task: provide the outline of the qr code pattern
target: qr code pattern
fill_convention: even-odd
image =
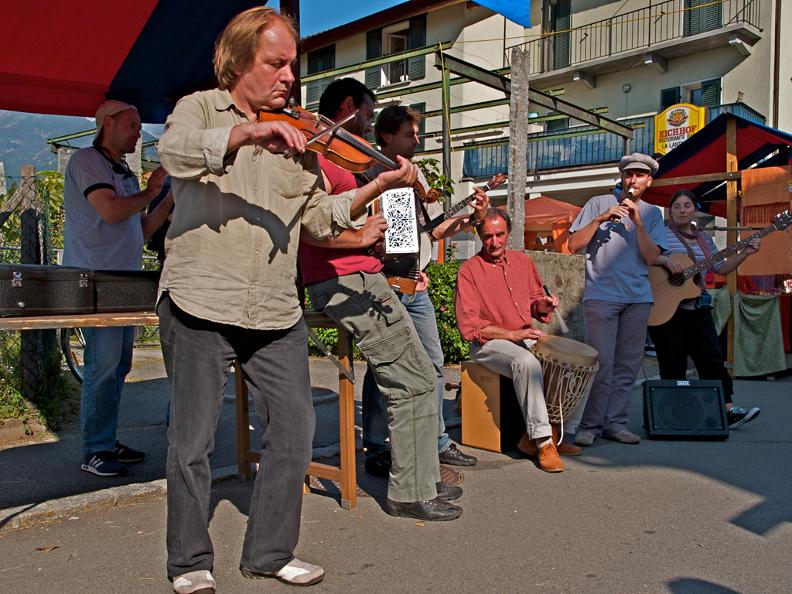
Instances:
[[[385,254],[399,254],[418,253],[419,247],[414,192],[412,188],[400,188],[387,191],[382,194],[381,204],[382,212],[388,223],[388,228],[385,235]]]

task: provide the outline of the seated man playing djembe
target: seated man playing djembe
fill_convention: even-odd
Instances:
[[[559,304],[558,297],[545,294],[539,273],[530,257],[522,252],[506,249],[511,228],[509,215],[500,209],[489,208],[477,228],[483,248],[460,267],[456,295],[457,324],[463,337],[471,342],[471,359],[497,373],[513,380],[516,395],[525,417],[526,431],[517,446],[524,454],[537,460],[538,467],[547,472],[561,472],[565,468],[554,440],[544,395],[542,365],[528,348],[545,332],[531,327],[533,318],[546,324]],[[563,453],[569,455],[580,454],[580,448],[562,443]]]

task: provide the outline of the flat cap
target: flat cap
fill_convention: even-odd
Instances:
[[[619,172],[622,172],[628,169],[634,169],[648,171],[653,176],[655,175],[659,167],[658,161],[647,155],[638,152],[622,157],[618,165]]]

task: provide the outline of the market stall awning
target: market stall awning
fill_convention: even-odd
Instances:
[[[525,201],[524,212],[524,216],[526,228],[530,225],[550,225],[561,222],[572,222],[580,211],[581,207],[553,199],[547,196],[541,196]]]
[[[178,98],[197,89],[210,88],[215,84],[212,63],[213,47],[217,36],[234,15],[248,8],[267,3],[260,0],[117,0],[110,2],[99,0],[24,0],[0,0],[0,109],[51,114],[93,116],[98,105],[106,98],[121,99],[137,106],[144,122],[162,123]]]
[[[792,145],[792,135],[782,131],[749,121],[734,115],[722,114],[659,160],[659,169],[654,179],[658,180],[705,174],[722,173],[726,171],[726,123],[729,116],[735,119],[737,136],[736,141],[739,170],[748,169],[779,150]],[[675,191],[685,188],[693,190],[704,208],[710,213],[725,216],[724,192],[718,191],[725,183],[716,181],[696,184],[686,183],[664,186],[654,186],[648,190],[644,197],[649,202],[662,206],[666,206],[670,197]]]

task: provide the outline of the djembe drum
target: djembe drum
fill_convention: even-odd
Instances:
[[[563,425],[564,418],[571,414],[583,399],[587,397],[592,385],[594,376],[599,368],[597,351],[588,345],[574,340],[556,336],[541,336],[530,349],[542,365],[544,381],[544,394],[550,423]]]

